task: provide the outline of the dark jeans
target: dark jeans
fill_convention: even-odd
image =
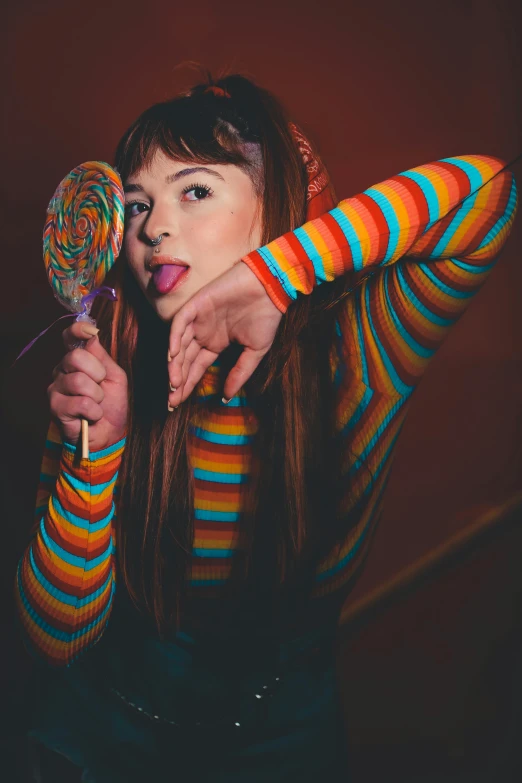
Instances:
[[[342,720],[332,651],[328,649],[289,668],[275,688],[262,689],[271,677],[266,671],[238,672],[233,693],[225,686],[217,702],[213,686],[209,688],[209,710],[205,709],[205,677],[194,676],[190,656],[171,645],[169,649],[169,698],[163,701],[163,718],[182,723],[176,711],[176,676],[179,683],[180,703],[187,705],[187,681],[194,684],[194,706],[189,724],[181,727],[147,717],[101,684],[95,672],[81,660],[66,669],[39,675],[46,680],[34,708],[29,735],[35,740],[63,755],[83,770],[83,783],[132,783],[145,780],[158,782],[178,780],[182,783],[282,783],[337,780],[349,781]],[[142,709],[153,715],[154,707],[144,701]],[[165,714],[165,704],[172,705],[170,713]],[[194,727],[194,718],[203,725]],[[139,705],[133,691],[132,700]]]

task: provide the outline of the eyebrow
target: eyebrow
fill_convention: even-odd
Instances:
[[[193,167],[184,169],[179,171],[175,174],[167,176],[165,181],[167,185],[177,181],[184,176],[188,176],[200,171],[204,172],[218,178],[223,181],[225,181],[223,176],[216,171],[202,166]]]
[[[197,166],[183,169],[173,174],[167,176],[165,180],[166,184],[171,184],[186,176],[189,176],[197,172],[203,172],[213,176],[223,181],[225,181],[223,176],[216,171],[203,166]],[[130,193],[141,192],[145,190],[139,183],[134,183],[124,185],[124,193]]]

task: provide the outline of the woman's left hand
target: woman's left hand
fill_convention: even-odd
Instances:
[[[243,350],[238,360],[227,376],[224,386],[223,395],[226,400],[232,398],[248,380],[272,344],[282,316],[267,294],[263,285],[244,262],[239,262],[197,292],[178,312],[172,321],[169,345],[170,360],[168,367],[170,383],[177,391],[169,393],[169,405],[174,407],[186,400],[207,369],[230,343],[235,342],[243,346]]]

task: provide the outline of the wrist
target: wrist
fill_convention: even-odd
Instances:
[[[254,274],[263,286],[267,294],[278,310],[284,314],[293,300],[285,289],[281,280],[277,274],[277,270],[272,271],[259,251],[257,249],[241,259],[245,264]]]
[[[106,462],[115,457],[121,456],[126,442],[126,432],[122,437],[114,442],[100,449],[90,452],[88,459],[81,459],[79,462],[87,464],[101,461]],[[81,453],[81,441],[73,443],[63,439],[63,448],[64,454],[70,461],[74,460],[77,453]]]

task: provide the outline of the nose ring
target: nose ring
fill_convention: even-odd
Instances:
[[[163,234],[160,234],[157,238],[153,239],[150,240],[152,246],[157,246],[161,243],[163,238]]]

